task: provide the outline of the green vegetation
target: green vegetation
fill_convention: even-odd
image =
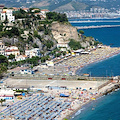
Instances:
[[[3,31],[3,26],[1,24],[0,29],[1,27],[0,31],[1,29],[0,33],[0,37],[10,37],[10,38],[14,36],[19,36],[20,34],[20,33],[17,27],[6,27]]]
[[[72,39],[71,39],[68,45],[69,45],[71,49],[76,50],[81,48],[81,46],[80,42],[76,41]]]
[[[1,104],[7,100],[4,99],[0,99],[1,106],[3,106],[3,104]]]
[[[50,58],[48,55],[46,56],[41,57],[41,63],[43,63]]]
[[[20,66],[26,63],[30,64],[34,65],[32,66],[38,65],[38,60],[39,62],[40,58],[36,56],[37,57],[28,58],[25,60],[20,61],[16,62],[18,61],[12,62],[11,63],[10,61],[9,66],[11,66],[15,67]]]
[[[5,73],[7,71],[7,67],[8,63],[7,57],[6,57],[2,55],[0,55],[0,79],[2,77],[3,73]]]
[[[83,30],[79,30],[79,32],[80,34],[84,34],[84,31]]]
[[[94,45],[97,46],[98,44],[102,44],[102,43],[98,41],[94,41]]]
[[[15,19],[24,18],[28,18],[29,16],[28,15],[24,10],[20,9],[19,11],[14,12],[14,14],[13,14],[15,17]]]
[[[47,47],[47,49],[51,49],[49,48],[53,47],[54,43],[52,41],[48,40],[47,40],[45,44]]]
[[[47,19],[50,20],[61,22],[68,22],[68,20],[66,14],[63,14],[54,12],[50,12],[46,14]]]
[[[15,59],[15,55],[11,54],[10,54],[8,58],[8,59],[12,59],[10,60]]]

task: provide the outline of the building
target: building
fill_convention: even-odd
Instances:
[[[29,10],[29,8],[22,8],[22,10],[24,10],[26,12],[30,11]]]
[[[54,66],[54,62],[52,61],[46,61],[47,66]]]
[[[2,11],[4,7],[5,6],[1,4],[0,7],[0,15]]]
[[[0,55],[5,55],[5,46],[2,40],[0,40]]]
[[[26,69],[24,70],[20,70],[20,73],[23,74],[33,74],[35,73],[31,70]]]
[[[34,48],[30,50],[25,50],[25,55],[29,58],[33,58],[31,57],[36,56],[40,57],[41,55],[40,53],[40,49],[38,48]]]
[[[14,98],[14,91],[12,90],[7,90],[1,89],[0,92],[0,99],[10,100]]]
[[[42,9],[44,10],[41,10],[41,16],[42,18],[46,18],[46,13],[50,12],[50,11],[46,9]]]
[[[13,11],[15,12],[20,10],[20,8],[12,7]]]
[[[65,51],[71,48],[69,47],[68,43],[59,43],[56,45],[58,46],[56,47],[61,49],[61,51]]]
[[[3,9],[3,11],[1,13],[1,21],[5,21],[7,19],[9,23],[14,22],[15,22],[15,15],[14,17],[12,12],[14,11],[11,9]]]
[[[40,9],[36,8],[31,11],[32,12],[40,11]]]
[[[49,9],[44,9],[40,11],[42,12],[41,13],[45,14],[51,11],[47,10]]]
[[[16,57],[16,61],[26,60],[28,57],[25,55],[20,55]]]
[[[15,58],[20,55],[20,51],[19,51],[18,47],[14,46],[9,46],[11,47],[7,47],[5,50],[5,55],[8,56],[11,54],[15,55]]]

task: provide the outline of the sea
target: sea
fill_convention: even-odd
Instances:
[[[77,71],[76,73],[77,75],[81,75],[85,73],[91,74],[92,77],[98,76],[102,77],[111,76],[115,76],[120,75],[120,54],[117,55],[103,61],[101,61],[98,63],[94,63],[85,67],[82,69]],[[91,36],[95,38],[95,40],[96,40],[103,43],[104,45],[108,45],[112,47],[120,47],[120,27],[113,27],[109,28],[96,28],[88,29],[84,29],[84,35],[87,36]],[[120,25],[120,18],[116,19],[81,19],[73,19],[69,20],[73,26],[87,26],[108,25]],[[73,23],[73,21],[76,21],[76,23]]]
[[[120,90],[116,91],[118,92],[114,92],[106,96],[104,96],[82,107],[82,109],[80,110],[71,117],[71,120],[120,120]],[[112,57],[86,66],[82,69],[77,70],[76,74],[79,75],[81,75],[85,73],[91,74],[92,77],[101,77],[116,76],[120,75],[120,54],[116,54],[118,55],[112,56]],[[84,29],[84,35],[87,36],[91,36],[95,38],[95,40],[96,40],[103,43],[104,45],[108,45],[112,47],[120,47],[120,27],[113,27],[109,28],[105,27],[104,28],[100,28]],[[113,19],[69,19],[69,21],[72,25],[73,26],[80,26],[78,27],[84,26],[111,25],[120,25],[120,18],[115,18]]]

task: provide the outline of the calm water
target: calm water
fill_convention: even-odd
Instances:
[[[82,70],[78,70],[77,73],[79,75],[83,74],[84,73],[91,73],[91,76],[108,76],[115,75],[113,76],[120,75],[120,63],[119,65],[120,61],[120,55],[116,55],[118,56],[115,56],[107,60],[105,60],[96,64],[93,64],[83,68]],[[104,28],[88,29],[84,29],[85,35],[88,36],[92,36],[97,40],[101,42],[106,45],[111,45],[111,47],[120,47],[120,27],[114,27],[110,28]],[[73,27],[74,25],[78,26],[82,26],[78,23],[72,23]],[[104,24],[107,22],[101,22],[98,24]],[[114,22],[114,24],[116,23],[120,25],[120,22]],[[90,22],[89,24],[91,24]],[[96,22],[95,24],[97,24]]]
[[[74,120],[120,120],[120,91],[116,91],[118,92],[115,92],[106,96],[103,97],[99,99],[94,101],[95,102],[90,103],[87,105],[83,106],[83,111],[77,111],[79,112],[75,114],[77,115],[73,118],[71,119]]]
[[[103,97],[87,105],[83,106],[82,111],[80,110],[77,112],[72,120],[120,120],[120,90],[109,95]],[[84,73],[90,73],[92,77],[93,76],[113,76],[120,75],[120,54],[117,55],[110,58],[97,63],[92,64],[85,67],[81,70],[79,70],[78,69],[77,74],[80,75]],[[107,45],[113,45],[110,47],[120,47],[120,27],[115,27],[111,28],[106,28],[88,29],[84,30],[86,36],[92,36],[97,40],[98,40],[104,44]],[[84,26],[85,24],[76,23],[72,23],[73,26]],[[100,23],[95,22],[94,26],[95,25],[105,25],[106,22],[98,22]],[[112,24],[120,24],[119,22],[113,22]],[[92,23],[86,23],[89,25],[94,24]],[[108,25],[112,23],[108,22],[107,24]],[[119,20],[120,20],[120,19],[116,19]],[[95,20],[97,21],[99,20]],[[107,21],[106,19],[105,21]]]

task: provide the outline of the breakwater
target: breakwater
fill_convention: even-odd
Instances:
[[[102,25],[98,26],[83,26],[79,27],[81,26],[76,26],[77,29],[88,29],[99,28],[103,28],[107,27],[105,28],[116,27],[120,27],[120,25]]]
[[[120,88],[120,83],[114,83],[116,84],[112,87],[106,90],[103,94],[104,95],[106,95],[114,91],[115,91]]]
[[[85,21],[68,21],[71,23],[90,23],[103,22],[107,23],[114,22],[112,23],[116,22],[120,22],[120,21],[116,20],[117,21],[102,21],[104,20],[94,21],[89,20]]]

